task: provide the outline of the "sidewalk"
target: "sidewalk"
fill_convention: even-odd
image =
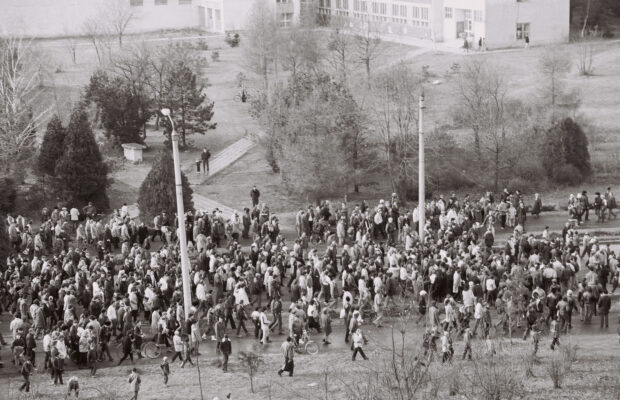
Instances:
[[[204,175],[201,173],[196,173],[195,159],[189,160],[181,160],[181,169],[186,175],[192,187],[205,183],[212,177],[223,170],[236,161],[250,150],[256,144],[247,138],[242,138],[213,156],[210,163],[210,175]],[[207,198],[194,192],[193,199],[195,209],[210,212],[217,208],[222,212],[224,219],[229,219],[234,214],[235,210],[212,199]],[[140,169],[133,168],[134,174],[137,170],[141,176],[137,179],[122,179],[126,184],[138,190],[149,171],[149,167]],[[129,213],[132,218],[139,217],[139,211],[137,204],[129,205]]]

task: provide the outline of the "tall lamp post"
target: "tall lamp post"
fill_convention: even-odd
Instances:
[[[418,179],[419,191],[418,195],[419,199],[418,213],[419,215],[419,225],[418,230],[420,241],[423,247],[424,241],[425,213],[425,177],[424,142],[423,119],[423,110],[425,109],[424,100],[424,92],[422,92],[419,99],[419,119],[418,123],[419,133],[419,175]]]
[[[178,232],[180,245],[181,257],[182,276],[185,320],[189,319],[191,304],[190,267],[187,249],[187,242],[185,226],[185,215],[184,211],[182,181],[179,154],[179,136],[174,127],[174,123],[171,117],[169,109],[165,108],[160,112],[169,119],[172,129],[171,139],[172,140],[175,180],[176,199],[178,220]]]

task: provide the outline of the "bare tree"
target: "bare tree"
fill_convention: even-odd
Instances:
[[[254,3],[251,9],[246,30],[247,40],[244,41],[245,47],[245,52],[250,69],[263,78],[265,90],[269,88],[269,76],[271,69],[278,63],[274,61],[277,57],[277,40],[279,27],[275,18],[275,14],[265,0],[259,0]]]
[[[41,70],[30,41],[26,40],[19,36],[9,36],[0,40],[0,167],[4,173],[10,172],[22,161],[31,155],[36,143],[36,133],[50,107],[41,107],[41,98],[42,91],[39,86],[39,75]]]
[[[70,51],[73,63],[74,64],[76,64],[77,60],[76,61],[77,45],[78,41],[77,41],[76,37],[69,32],[68,29],[65,29],[65,38],[64,42],[68,50]]]
[[[99,19],[95,18],[90,18],[85,21],[83,25],[83,32],[84,36],[88,39],[93,46],[95,50],[97,57],[99,63],[101,64],[103,60],[105,53],[104,49],[105,49],[103,36],[106,34],[105,30]]]
[[[347,27],[343,25],[335,25],[330,32],[327,46],[328,50],[328,55],[327,59],[333,68],[340,77],[342,83],[346,86],[348,85],[348,69],[349,63],[353,55],[353,40]]]
[[[296,26],[290,28],[279,32],[279,36],[278,43],[280,47],[279,56],[281,65],[285,71],[290,71],[293,77],[296,77],[299,72],[316,70],[322,60],[323,55],[320,47],[316,31]]]
[[[369,22],[355,34],[355,52],[359,63],[363,65],[366,73],[367,83],[369,89],[371,86],[371,70],[372,64],[379,56],[382,49],[381,46],[381,40],[371,24]]]
[[[106,2],[106,6],[103,12],[103,15],[109,25],[118,38],[119,47],[123,47],[123,36],[128,26],[133,18],[133,13],[129,2],[125,0],[114,0]]]
[[[385,155],[386,165],[393,191],[398,192],[399,182],[409,180],[417,170],[417,137],[416,133],[418,116],[418,96],[421,91],[420,79],[411,68],[404,64],[400,64],[383,72],[378,78],[375,93],[376,104],[371,107],[375,113],[376,126],[381,133]]]
[[[558,99],[564,92],[565,86],[563,81],[570,69],[570,60],[567,52],[562,50],[556,46],[548,46],[543,53],[539,61],[539,69],[544,78],[544,85],[541,89],[542,95],[546,102],[553,108],[557,105]]]
[[[480,124],[481,120],[481,115],[485,101],[486,65],[482,59],[478,58],[473,58],[469,62],[465,63],[459,74],[459,84],[460,106],[455,117],[457,121],[472,128],[474,140],[474,150],[479,162],[481,162],[481,153],[480,134],[481,128]]]

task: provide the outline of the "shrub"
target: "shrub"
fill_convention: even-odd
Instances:
[[[526,378],[530,378],[534,377],[533,368],[536,361],[536,356],[534,352],[532,351],[524,351],[521,355],[521,359],[523,362],[524,371],[525,375]]]
[[[3,177],[5,178],[0,178],[0,214],[6,214],[11,212],[14,210],[17,191],[13,180],[7,177]]]
[[[583,130],[580,125],[570,118],[566,118],[552,126],[546,133],[545,141],[541,149],[542,163],[548,177],[558,183],[578,184],[592,174],[592,168],[588,146],[588,140]],[[575,168],[573,170],[564,166],[568,164]],[[574,173],[575,169],[579,173]]]
[[[580,171],[574,166],[570,164],[564,164],[554,170],[553,176],[553,180],[557,183],[570,186],[577,185],[583,181],[583,177]]]
[[[211,57],[214,62],[216,62],[220,60],[220,55],[219,51],[216,50],[211,53]]]
[[[565,376],[568,371],[566,368],[566,363],[563,358],[557,357],[553,357],[547,367],[547,371],[553,383],[555,389],[560,389],[563,382]]]
[[[171,150],[164,150],[154,162],[151,170],[142,184],[139,191],[138,203],[141,220],[146,223],[150,223],[156,215],[163,210],[167,211],[170,216],[175,215],[176,211],[176,198],[175,185],[174,166],[172,154]],[[185,175],[182,172],[183,203],[185,212],[192,211],[193,207],[192,194],[193,192]]]
[[[560,350],[565,366],[567,373],[571,370],[573,362],[576,360],[577,350],[577,345],[573,345],[570,341],[569,343],[560,346]]]
[[[53,176],[55,172],[56,163],[61,156],[63,151],[66,132],[59,117],[55,114],[48,124],[41,145],[37,161],[37,166],[39,173]]]

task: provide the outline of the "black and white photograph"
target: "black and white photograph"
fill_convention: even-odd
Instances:
[[[0,0],[0,400],[620,400],[620,212],[615,195],[620,195],[620,0]]]

